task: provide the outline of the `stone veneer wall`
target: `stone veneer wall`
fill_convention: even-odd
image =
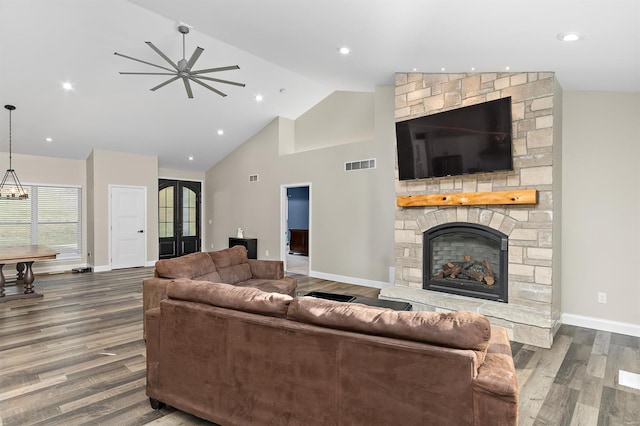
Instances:
[[[534,205],[456,206],[396,208],[395,249],[396,254],[395,285],[381,291],[380,298],[411,302],[414,310],[468,310],[483,313],[495,324],[506,327],[512,340],[543,347],[550,347],[559,324],[560,310],[559,233],[560,203],[561,104],[562,92],[552,72],[522,73],[434,74],[396,73],[395,117],[399,121],[510,96],[512,102],[514,171],[500,172],[399,182],[396,163],[396,194],[401,195],[496,191],[520,189],[538,189],[538,203]],[[431,291],[422,289],[422,240],[424,231],[434,226],[450,222],[465,222],[483,224],[509,235],[508,304]]]

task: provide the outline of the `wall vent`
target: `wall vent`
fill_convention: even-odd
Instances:
[[[249,182],[251,183],[260,181],[259,180],[259,175],[257,174],[251,174],[253,175],[249,175]]]
[[[365,160],[361,160],[355,161],[345,162],[345,171],[351,171],[376,168],[376,159],[369,159]]]

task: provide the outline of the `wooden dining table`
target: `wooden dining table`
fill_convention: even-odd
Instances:
[[[42,260],[55,259],[58,253],[54,250],[44,245],[19,245],[15,246],[0,246],[0,303],[9,300],[24,298],[42,297],[43,296],[35,292],[33,284],[34,280],[34,276],[32,266],[35,261]],[[6,280],[2,269],[5,264],[12,264],[16,263],[17,280],[24,282],[24,292],[19,291],[11,294],[5,294],[5,288]]]

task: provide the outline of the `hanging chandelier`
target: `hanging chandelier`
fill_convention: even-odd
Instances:
[[[4,105],[5,109],[9,110],[9,166],[0,184],[0,199],[15,200],[28,199],[28,194],[21,184],[14,169],[12,167],[12,127],[11,112],[17,108],[12,105]]]

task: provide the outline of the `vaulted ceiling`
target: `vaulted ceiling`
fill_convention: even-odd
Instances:
[[[376,85],[393,84],[395,72],[487,72],[554,71],[564,90],[640,92],[640,0],[179,0],[0,0],[0,96],[3,104],[13,104],[13,149],[15,153],[85,159],[94,148],[158,156],[160,167],[206,171],[277,116],[294,119],[335,90],[372,91]],[[176,28],[181,22],[193,28],[186,37],[187,60],[197,46],[204,48],[196,68],[211,68],[237,64],[241,69],[217,73],[211,77],[247,83],[245,88],[208,82],[229,96],[223,97],[193,84],[194,99],[188,99],[180,80],[154,91],[148,90],[166,80],[167,76],[120,75],[118,71],[155,72],[153,67],[116,56],[114,51],[165,67],[169,65],[143,42],[150,41],[175,62],[182,58],[182,37]],[[8,113],[0,117],[0,151],[7,151]],[[575,43],[560,42],[557,34],[575,30],[585,37]],[[349,46],[351,54],[340,55],[338,47]],[[72,83],[73,90],[63,90],[63,82]],[[254,100],[257,94],[264,96],[261,102]]]

